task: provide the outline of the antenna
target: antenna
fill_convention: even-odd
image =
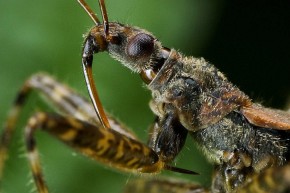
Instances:
[[[107,11],[105,5],[104,0],[99,0],[99,4],[101,11],[103,20],[103,24],[105,33],[105,37],[107,38],[109,30],[109,26],[108,19]]]
[[[97,26],[101,25],[100,24],[100,22],[96,15],[88,5],[85,1],[86,0],[78,0],[78,2],[88,14],[94,22],[96,25]]]

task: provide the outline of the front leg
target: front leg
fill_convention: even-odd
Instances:
[[[26,147],[28,152],[28,158],[36,185],[39,193],[47,193],[48,190],[43,177],[35,141],[34,134],[37,129],[41,129],[51,134],[66,144],[87,156],[106,165],[122,170],[137,173],[155,173],[161,171],[164,166],[164,162],[160,160],[157,154],[150,148],[138,141],[121,134],[111,129],[107,129],[103,127],[97,127],[89,123],[70,117],[65,117],[57,114],[37,113],[36,115],[30,118],[25,130]]]
[[[8,156],[8,148],[11,141],[12,135],[15,129],[17,121],[23,107],[26,103],[26,100],[29,96],[31,92],[36,91],[44,96],[54,109],[63,114],[69,117],[74,117],[85,122],[95,125],[96,128],[101,127],[101,124],[96,116],[95,112],[92,105],[89,101],[67,86],[59,82],[52,77],[46,74],[42,73],[38,73],[33,75],[26,81],[19,91],[17,95],[13,105],[9,112],[7,119],[4,125],[4,129],[0,137],[0,193],[2,186],[2,177],[4,166],[5,161]],[[109,120],[112,130],[127,136],[130,138],[137,140],[136,136],[128,129],[113,118],[114,117],[109,116]]]
[[[182,126],[177,117],[177,115],[174,111],[170,105],[165,106],[166,110],[166,114],[164,114],[160,117],[157,118],[151,132],[149,141],[149,145],[154,151],[158,153],[161,159],[165,162],[171,162],[178,154],[184,145],[187,136],[188,130]],[[152,104],[151,102],[151,106],[152,108]]]
[[[93,124],[97,126],[102,126],[98,119],[96,115],[93,107],[89,101],[71,89],[67,86],[59,82],[52,77],[46,74],[42,73],[38,73],[33,75],[26,81],[19,91],[15,99],[12,107],[9,112],[7,119],[4,125],[4,129],[1,134],[0,139],[0,188],[1,186],[2,176],[6,158],[8,157],[7,153],[16,124],[22,109],[29,95],[33,91],[37,91],[44,96],[47,100],[57,111],[62,113]],[[111,127],[111,129],[135,139],[137,138],[133,133],[113,118],[109,115],[109,120]]]

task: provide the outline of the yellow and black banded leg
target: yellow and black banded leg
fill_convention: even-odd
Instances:
[[[8,147],[19,115],[24,104],[31,91],[35,90],[44,95],[53,106],[59,111],[63,114],[66,114],[87,122],[94,124],[100,128],[101,124],[97,118],[96,114],[93,107],[90,102],[71,89],[65,85],[60,83],[50,76],[46,74],[42,73],[38,73],[31,76],[24,84],[21,88],[17,95],[12,107],[9,113],[0,138],[0,188],[1,184],[5,160],[6,160]],[[112,118],[113,117],[109,117],[109,121],[112,129],[117,131],[132,138],[136,138],[134,134]]]
[[[25,129],[25,138],[29,161],[37,188],[39,193],[47,193],[48,191],[44,182],[35,141],[34,134],[37,129],[40,129],[49,133],[74,149],[97,161],[118,169],[135,173],[151,173],[158,172],[163,169],[164,163],[160,161],[157,154],[150,148],[138,141],[121,134],[111,129],[107,129],[103,127],[97,127],[87,122],[76,119],[72,117],[66,117],[55,114],[50,114],[39,112],[29,119],[28,123]]]
[[[41,128],[55,136],[72,147],[78,150],[84,154],[105,164],[121,170],[126,170],[132,172],[150,172],[148,173],[159,172],[162,168],[174,170],[174,167],[167,166],[163,161],[160,161],[158,155],[148,147],[139,142],[133,133],[109,115],[108,119],[111,127],[110,129],[103,128],[96,115],[93,107],[90,102],[65,85],[60,83],[47,74],[40,73],[32,76],[27,80],[20,90],[8,115],[0,140],[0,187],[5,160],[7,156],[7,150],[20,112],[30,92],[35,90],[45,96],[55,109],[66,116],[54,114],[38,113],[29,120],[26,129],[26,143],[30,162],[33,173],[39,192],[43,193],[47,191],[42,174],[37,152],[35,148],[35,142],[33,138],[33,134],[36,129]],[[187,173],[189,171],[178,169],[179,172]]]
[[[172,193],[209,193],[211,192],[207,189],[206,189],[199,185],[186,181],[182,181],[174,179],[159,179],[147,178],[149,179],[143,178],[138,178],[140,179],[135,179],[129,182],[126,186],[124,190],[124,193]]]
[[[286,164],[286,165],[278,167],[274,167],[266,169],[266,170],[251,177],[250,182],[240,190],[237,192],[242,193],[289,193],[290,191],[290,163]]]

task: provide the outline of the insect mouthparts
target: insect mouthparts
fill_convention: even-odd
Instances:
[[[164,169],[166,170],[175,172],[180,173],[192,175],[199,175],[199,173],[189,170],[181,168],[175,167],[176,166],[165,165]]]

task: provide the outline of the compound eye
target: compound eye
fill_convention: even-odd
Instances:
[[[127,47],[127,52],[128,56],[135,58],[137,58],[142,57],[142,58],[150,56],[152,54],[154,47],[154,38],[151,36],[144,33],[140,33],[138,34],[130,40],[129,41]]]

